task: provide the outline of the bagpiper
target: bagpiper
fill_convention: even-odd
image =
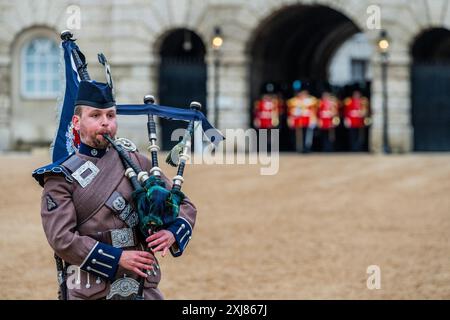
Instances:
[[[53,150],[54,162],[33,171],[32,175],[43,188],[41,203],[41,218],[46,237],[55,254],[60,288],[59,298],[65,300],[126,299],[162,299],[163,296],[158,287],[162,274],[155,254],[160,251],[164,257],[169,251],[175,258],[184,252],[192,236],[197,210],[187,196],[178,202],[172,201],[171,218],[163,227],[153,232],[142,232],[141,205],[156,205],[159,201],[145,202],[136,200],[145,198],[136,196],[137,191],[147,191],[150,196],[154,194],[153,190],[135,189],[135,185],[148,178],[147,172],[157,172],[150,160],[137,151],[136,146],[127,139],[112,140],[117,132],[117,109],[109,67],[104,60],[108,83],[102,83],[89,79],[84,57],[75,44],[69,31],[62,34],[66,73],[66,90],[60,118],[60,128],[56,137],[66,137],[67,146],[73,147],[74,139],[71,134],[74,129],[79,135],[80,145],[65,156],[55,159],[60,153]],[[123,158],[110,146],[120,142],[122,153],[142,170],[125,169]],[[174,187],[164,174],[160,172],[161,183],[153,189],[165,191],[167,195]],[[66,151],[66,145],[62,144],[61,152]],[[82,81],[77,80],[79,75]]]

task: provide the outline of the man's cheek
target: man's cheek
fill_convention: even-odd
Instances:
[[[112,126],[111,131],[112,136],[115,136],[117,132],[117,124],[116,124]]]

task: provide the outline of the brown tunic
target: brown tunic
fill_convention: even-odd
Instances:
[[[111,282],[116,278],[126,276],[139,280],[138,275],[117,265],[120,254],[112,260],[110,266],[117,268],[114,277],[102,275],[98,272],[87,272],[83,266],[101,263],[92,258],[103,244],[111,246],[111,230],[129,228],[128,224],[119,217],[118,213],[111,205],[112,197],[121,196],[133,207],[132,188],[128,178],[124,176],[124,168],[115,150],[111,149],[101,158],[91,157],[77,153],[76,155],[83,160],[90,161],[98,167],[100,171],[90,184],[84,188],[75,180],[71,183],[62,175],[45,173],[41,210],[43,227],[49,243],[57,255],[73,266],[81,266],[82,270],[74,267],[70,267],[67,282],[69,299],[97,299],[105,297],[109,291]],[[176,242],[171,249],[172,255],[177,256],[183,252],[191,236],[196,217],[196,208],[189,199],[185,198],[182,203],[179,215],[173,228],[169,230],[175,234]],[[161,278],[161,269],[155,269],[157,275],[151,275],[146,278],[144,294],[146,299],[161,299],[162,296],[157,287]],[[137,161],[143,170],[149,171],[151,167],[150,160],[136,152],[131,153],[133,160]],[[123,248],[119,250],[143,250],[146,244],[142,237],[137,237],[137,228],[135,228],[135,246]],[[171,182],[163,175],[167,189],[171,188]]]

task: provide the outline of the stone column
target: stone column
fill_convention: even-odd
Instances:
[[[154,35],[149,33],[147,29],[143,27],[142,21],[136,18],[141,10],[147,10],[134,1],[114,1],[111,11],[111,18],[110,39],[111,57],[109,58],[116,90],[116,100],[118,104],[143,104],[143,98],[147,93],[156,96],[155,91],[157,87],[153,76],[154,56],[151,50],[151,45]],[[148,141],[146,125],[147,121],[147,116],[144,115],[140,116],[118,116],[119,125],[118,136],[128,138],[138,145],[141,150],[145,150]]]
[[[11,148],[11,124],[10,126],[11,118],[11,113],[10,82],[10,69],[6,64],[1,64],[0,67],[0,151],[4,151]]]
[[[398,50],[390,54],[388,69],[387,89],[388,93],[388,138],[391,149],[393,153],[402,153],[411,151],[412,147],[412,129],[410,117],[411,108],[410,93],[410,61],[406,50]],[[373,80],[372,85],[372,96],[371,103],[373,124],[370,135],[370,150],[376,152],[383,152],[382,130],[383,126],[382,110],[383,100],[381,72],[381,59],[377,52],[372,59]]]
[[[218,100],[219,108],[219,129],[234,128],[238,128],[247,129],[249,126],[248,106],[248,95],[247,66],[248,62],[244,56],[233,53],[225,53],[221,59],[219,71],[219,96]],[[210,121],[214,120],[214,63],[212,55],[207,56],[208,70],[208,117]]]

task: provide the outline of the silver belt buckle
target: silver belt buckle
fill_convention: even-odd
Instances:
[[[110,292],[108,294],[106,298],[108,300],[134,300],[138,294],[139,284],[137,280],[124,276],[123,278],[118,279],[111,284]]]
[[[83,165],[79,167],[76,171],[72,173],[72,177],[78,181],[82,188],[84,188],[92,182],[92,181],[98,173],[99,171],[98,167],[97,167],[90,161],[86,161]],[[90,170],[90,173],[85,177],[81,176],[88,170]]]
[[[124,228],[122,229],[115,229],[110,231],[111,233],[112,246],[117,247],[115,248],[130,247],[135,246],[133,231],[131,228]]]

